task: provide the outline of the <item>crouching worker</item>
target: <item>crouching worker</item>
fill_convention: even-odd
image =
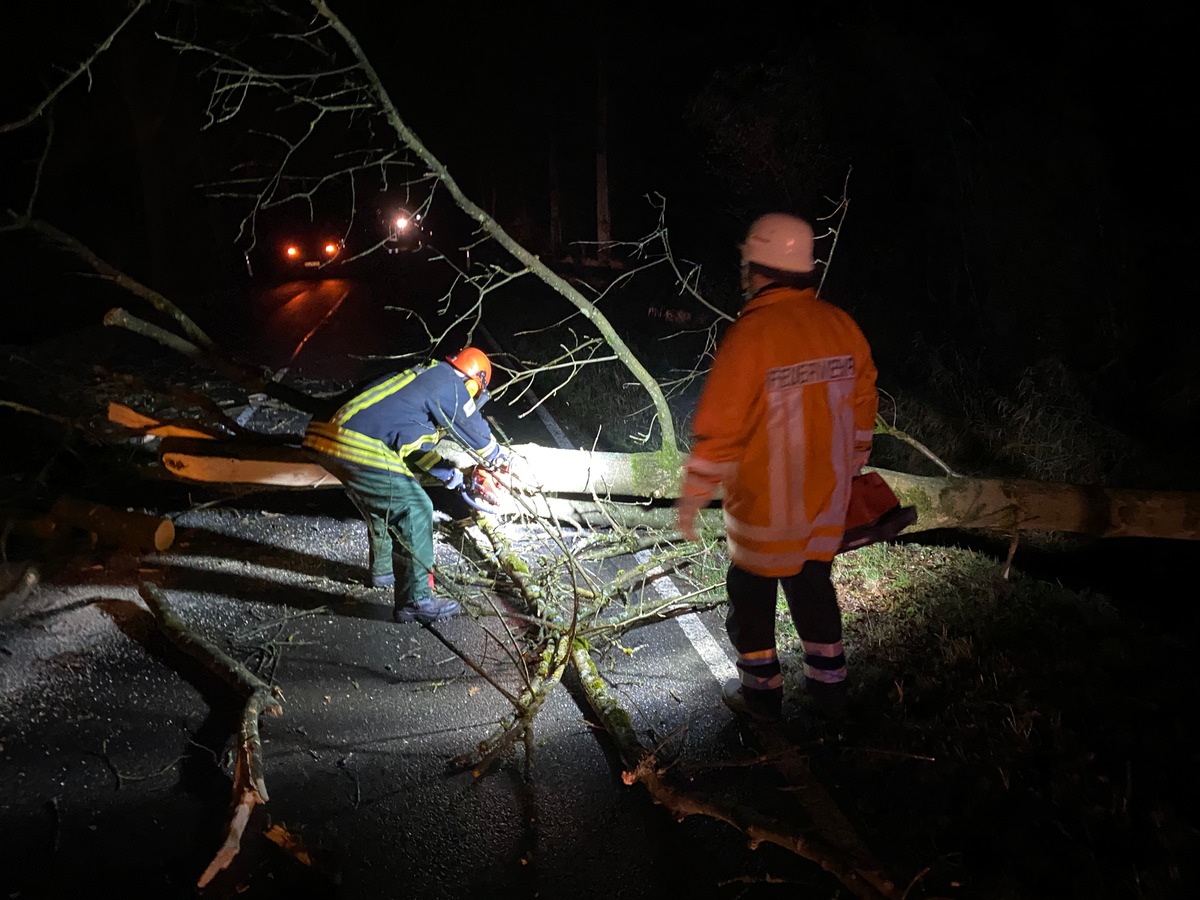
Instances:
[[[424,474],[432,475],[452,490],[462,484],[464,474],[440,456],[434,446],[446,436],[477,453],[486,463],[502,463],[501,451],[478,407],[484,402],[493,369],[486,354],[470,346],[452,357],[377,378],[355,393],[328,421],[313,420],[308,426],[302,445],[315,453],[321,465],[339,478],[368,525],[371,583],[375,586],[394,586],[394,619],[398,622],[433,622],[459,615],[463,609],[454,599],[434,597],[433,505],[420,480]]]

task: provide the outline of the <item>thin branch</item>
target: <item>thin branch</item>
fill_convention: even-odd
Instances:
[[[67,74],[59,84],[52,88],[42,100],[26,115],[20,119],[5,123],[0,123],[0,134],[12,132],[27,126],[47,111],[61,93],[78,79],[86,74],[90,81],[91,68],[101,54],[108,50],[115,39],[136,15],[148,4],[151,0],[136,0],[135,4],[109,35],[98,45],[94,51],[73,70]]]

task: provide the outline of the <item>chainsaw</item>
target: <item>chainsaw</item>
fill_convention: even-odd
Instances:
[[[849,552],[875,543],[892,540],[904,529],[917,521],[916,507],[910,506],[901,506],[897,497],[881,476],[876,473],[867,473],[853,477],[844,535],[838,553]]]
[[[493,514],[497,513],[502,493],[511,489],[500,480],[500,476],[509,474],[508,464],[496,468],[491,468],[480,465],[473,466],[467,473],[460,490],[464,500],[472,507],[484,513]]]

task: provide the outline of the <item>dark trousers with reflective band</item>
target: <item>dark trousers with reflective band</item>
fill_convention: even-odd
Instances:
[[[776,690],[782,687],[781,670],[776,651],[775,626],[778,587],[782,586],[789,610],[805,650],[805,671],[807,679],[828,683],[842,683],[847,675],[842,643],[842,622],[836,591],[831,579],[832,562],[809,560],[798,574],[778,578],[757,575],[731,564],[727,574],[728,610],[725,629],[738,656],[739,677],[744,688],[754,690]]]
[[[321,463],[339,478],[367,523],[371,576],[395,574],[395,604],[402,607],[432,596],[434,555],[433,542],[433,506],[428,494],[418,481],[411,476],[379,469],[345,464],[338,459],[321,454]]]

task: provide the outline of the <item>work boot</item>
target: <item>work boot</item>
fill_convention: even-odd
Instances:
[[[370,586],[376,588],[389,587],[394,586],[396,582],[396,578],[394,573],[375,574],[373,573],[370,578]]]
[[[442,621],[459,615],[464,611],[458,602],[449,598],[422,598],[412,603],[395,607],[393,615],[394,620],[399,623],[409,623],[416,621],[427,624],[438,621]]]
[[[746,715],[757,721],[767,723],[778,722],[782,717],[782,689],[756,690],[745,688],[738,678],[732,678],[723,683],[722,698],[726,705],[736,713]]]

